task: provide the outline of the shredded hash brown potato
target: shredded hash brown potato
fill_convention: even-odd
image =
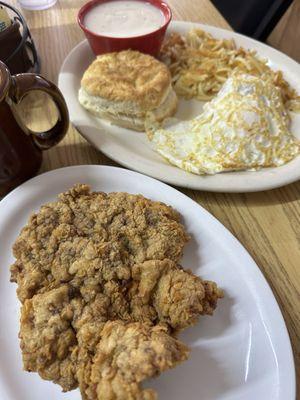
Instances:
[[[170,70],[175,91],[178,95],[188,99],[195,98],[201,101],[208,101],[217,95],[222,86],[234,70],[239,70],[243,73],[264,77],[266,75],[271,76],[274,84],[280,88],[284,104],[289,111],[300,112],[300,98],[295,91],[283,77],[282,71],[273,71],[267,64],[267,60],[258,57],[254,50],[247,50],[241,47],[237,48],[234,40],[220,39],[213,38],[209,33],[199,29],[192,29],[185,38],[176,33],[171,34],[165,41],[162,47],[161,54],[161,59],[166,63]]]

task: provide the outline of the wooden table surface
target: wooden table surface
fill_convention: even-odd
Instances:
[[[284,316],[292,342],[298,377],[300,372],[300,263],[300,181],[280,189],[257,193],[241,194],[223,194],[179,189],[195,200],[212,214],[233,233],[245,247],[257,263],[272,288]],[[76,22],[76,16],[78,9],[86,0],[59,0],[56,5],[49,10],[38,12],[23,11],[41,57],[42,65],[42,75],[57,83],[58,73],[63,60],[72,48],[83,39],[83,35]],[[56,147],[44,153],[44,160],[41,171],[42,172],[65,166],[83,164],[96,164],[117,165],[95,149],[82,138],[74,128],[71,126],[65,139]],[[194,21],[230,29],[227,23],[208,0],[169,0],[175,19]],[[39,122],[45,127],[49,122],[50,110],[38,110]],[[300,387],[298,382],[298,394],[300,399]],[[34,117],[27,115],[28,120]],[[16,4],[14,0],[10,3]]]

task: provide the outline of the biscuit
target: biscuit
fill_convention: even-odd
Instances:
[[[125,51],[105,54],[98,57],[88,68],[85,72],[81,81],[81,87],[79,91],[79,102],[88,110],[97,116],[107,119],[119,125],[139,130],[144,130],[144,124],[147,112],[152,112],[156,119],[160,121],[174,114],[177,107],[177,97],[171,86],[171,78],[169,70],[165,65],[154,58],[136,51],[127,50]]]

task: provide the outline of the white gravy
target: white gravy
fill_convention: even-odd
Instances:
[[[161,10],[147,2],[132,0],[115,0],[105,2],[94,7],[87,13],[84,19],[85,26],[91,31],[104,36],[115,37],[131,37],[143,35],[154,31],[162,26],[165,22],[165,18]]]

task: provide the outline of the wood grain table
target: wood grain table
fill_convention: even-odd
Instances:
[[[280,306],[287,325],[292,342],[296,365],[298,381],[300,377],[300,295],[300,181],[280,189],[257,193],[241,194],[223,194],[179,189],[195,200],[210,212],[236,236],[253,257],[271,286]],[[59,69],[65,57],[76,44],[83,39],[83,35],[76,22],[76,16],[78,9],[84,2],[79,0],[59,0],[56,5],[49,10],[38,12],[23,11],[38,49],[42,63],[42,75],[57,83]],[[75,128],[71,126],[65,139],[56,147],[44,153],[44,161],[40,172],[46,171],[65,166],[83,164],[96,164],[117,165],[95,149],[79,135]],[[229,29],[231,28],[208,0],[169,0],[175,19],[195,21]],[[29,124],[39,120],[39,129],[49,126],[53,114],[44,101],[40,100],[29,110],[23,105],[24,115]],[[298,395],[300,399],[300,387],[298,382]],[[38,120],[34,115],[38,115]]]

